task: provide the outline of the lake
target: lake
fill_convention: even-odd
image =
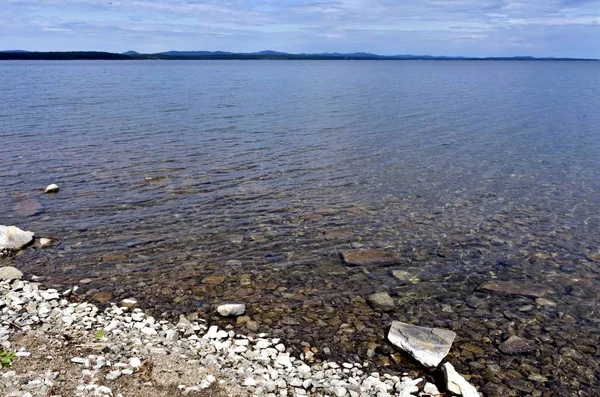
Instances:
[[[57,240],[51,249],[28,248],[18,256],[1,260],[44,278],[47,285],[65,288],[83,280],[80,297],[103,302],[133,297],[160,316],[194,313],[223,325],[233,322],[214,315],[215,303],[247,302],[249,317],[232,324],[243,332],[265,332],[283,338],[299,351],[306,345],[318,348],[318,357],[368,361],[378,368],[419,373],[423,370],[384,341],[391,320],[452,329],[459,334],[448,359],[486,395],[594,396],[600,387],[600,166],[600,62],[500,61],[8,61],[0,63],[0,224],[14,225]],[[347,266],[339,254],[354,250],[381,250],[399,258],[391,265]],[[513,334],[529,340],[535,348],[528,352],[507,354],[498,347]],[[381,307],[369,297],[383,291],[394,300],[394,307]],[[43,188],[54,182],[62,188],[58,194],[44,195]]]

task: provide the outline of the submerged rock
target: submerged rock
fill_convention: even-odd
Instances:
[[[444,358],[448,353],[457,334],[450,330],[417,326],[397,321],[393,321],[388,334],[388,340],[394,345],[407,352],[424,365],[430,367],[436,367]]]
[[[464,397],[480,397],[477,391],[474,386],[467,382],[461,375],[457,373],[453,366],[449,363],[445,363],[442,368],[445,376],[447,389],[451,392],[455,394],[460,395]]]
[[[220,284],[225,281],[225,277],[223,276],[218,276],[214,275],[216,276],[208,276],[204,278],[203,278],[201,282],[205,284],[209,284],[216,285]]]
[[[48,185],[45,189],[45,193],[57,193],[59,191],[59,187],[55,184],[50,184],[52,185]]]
[[[228,316],[240,316],[244,314],[246,310],[246,308],[245,304],[225,304],[217,307],[217,310],[220,315],[225,317]]]
[[[517,281],[491,281],[482,284],[478,289],[489,292],[511,295],[518,295],[536,298],[540,298],[552,293],[552,291],[548,289],[521,283]]]
[[[523,354],[529,353],[535,351],[537,347],[535,343],[529,340],[516,336],[512,336],[504,342],[499,345],[499,349],[502,353],[510,355]]]
[[[395,307],[395,303],[392,297],[386,292],[381,292],[379,293],[372,294],[367,297],[367,301],[373,306],[385,309],[392,309]]]
[[[538,298],[534,301],[539,305],[542,306],[552,307],[556,306],[556,303],[553,301],[543,298]]]
[[[9,281],[17,279],[21,279],[23,275],[22,272],[15,268],[10,266],[5,266],[7,267],[0,267],[0,280],[4,280]]]
[[[6,226],[0,225],[0,251],[5,250],[18,250],[30,243],[34,237],[34,233],[29,231],[24,231],[14,226]]]
[[[43,208],[41,203],[35,199],[24,199],[16,204],[13,208],[14,213],[17,215],[26,217],[35,215],[41,212]]]
[[[418,284],[420,281],[420,279],[409,272],[402,270],[401,270],[394,269],[389,271],[390,275],[398,280],[402,282],[409,282],[413,284]]]
[[[396,254],[380,250],[372,249],[359,249],[357,250],[343,251],[341,254],[344,263],[348,265],[360,266],[383,265],[391,265],[401,263],[401,258]]]

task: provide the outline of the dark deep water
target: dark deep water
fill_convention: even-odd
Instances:
[[[14,225],[60,241],[46,251],[30,247],[17,257],[0,260],[45,278],[47,284],[66,286],[88,278],[81,295],[118,298],[135,297],[157,313],[195,312],[212,319],[215,303],[234,300],[249,303],[249,327],[283,338],[300,350],[304,341],[320,349],[331,347],[331,356],[371,362],[390,371],[419,368],[384,342],[385,329],[393,319],[452,329],[459,334],[448,359],[487,395],[600,396],[600,62],[268,61],[128,61],[0,62],[0,224]],[[393,266],[347,267],[339,259],[340,249],[378,248],[401,255],[401,262]],[[535,351],[518,355],[503,354],[497,346],[513,334],[534,341]],[[394,310],[383,310],[364,302],[369,294],[386,291],[397,301]],[[509,280],[524,292],[518,295],[483,290],[482,283]],[[57,195],[45,195],[39,190],[54,182],[62,188]],[[527,288],[547,291],[541,300],[531,296]],[[404,270],[404,278],[393,277],[391,270]]]

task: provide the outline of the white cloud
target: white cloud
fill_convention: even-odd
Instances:
[[[21,42],[27,45],[37,38],[41,48],[72,49],[72,45],[85,42],[89,48],[117,51],[134,48],[143,51],[160,47],[166,49],[219,49],[237,51],[270,48],[289,51],[339,51],[344,50],[395,53],[421,48],[434,54],[501,55],[521,49],[533,55],[596,56],[600,53],[600,0],[458,0],[452,1],[430,0],[251,0],[4,0],[0,14],[0,47],[13,48]],[[556,40],[555,32],[559,32],[578,43],[576,51],[566,39]],[[76,42],[69,36],[83,34]]]

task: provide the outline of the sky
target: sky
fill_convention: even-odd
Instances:
[[[0,49],[42,51],[90,50],[117,52],[134,50],[145,54],[171,50],[219,50],[237,52],[273,50],[297,53],[339,52],[370,52],[384,55],[407,54],[482,56],[515,56],[519,55],[600,58],[600,0],[405,0],[104,0],[0,0]]]

